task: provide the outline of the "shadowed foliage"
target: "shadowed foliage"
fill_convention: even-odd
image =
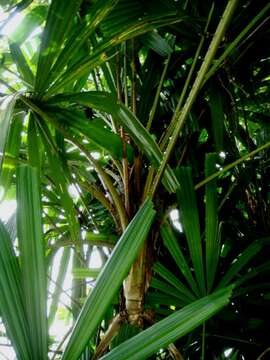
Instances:
[[[0,206],[7,207],[16,200],[16,212],[0,220],[0,316],[3,323],[3,336],[19,359],[120,359],[191,359],[262,359],[267,357],[270,290],[269,286],[270,202],[269,174],[270,120],[269,86],[270,74],[270,4],[266,1],[227,0],[217,1],[148,0],[50,0],[1,1],[0,11]],[[56,334],[53,328],[60,322],[64,328]]]

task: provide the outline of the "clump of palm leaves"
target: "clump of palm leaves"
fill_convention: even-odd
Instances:
[[[268,38],[269,4],[230,0],[221,3],[203,2],[118,0],[68,1],[53,0],[49,2],[31,1],[12,2],[1,5],[9,15],[6,24],[19,11],[25,16],[12,34],[0,44],[2,85],[0,112],[0,181],[3,199],[17,199],[17,213],[6,224],[0,222],[0,312],[8,336],[19,359],[105,359],[224,358],[226,349],[231,349],[231,359],[253,353],[256,357],[266,349],[267,340],[261,336],[267,326],[253,298],[259,293],[262,306],[268,305],[269,261],[262,250],[269,244],[269,185],[267,181],[269,139],[267,85],[269,74],[269,50],[264,47],[257,53],[257,44]],[[70,311],[74,321],[72,327],[53,353],[48,329],[56,316],[66,272],[71,262],[73,276]],[[62,253],[49,311],[47,302],[56,255]],[[90,266],[94,248],[99,252],[104,266],[97,271]],[[179,211],[183,231],[179,232],[170,220],[171,209]]]

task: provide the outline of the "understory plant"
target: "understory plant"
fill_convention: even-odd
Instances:
[[[269,3],[243,0],[214,1],[112,0],[52,0],[14,1],[1,3],[0,40],[0,180],[2,205],[16,199],[17,211],[7,219],[0,221],[0,314],[4,327],[4,336],[9,339],[18,359],[107,359],[123,360],[156,359],[262,359],[268,350],[269,262],[269,146],[269,75]],[[72,325],[57,339],[50,334],[50,328],[61,316]],[[20,21],[13,31],[8,31],[10,25],[19,15]],[[72,275],[70,289],[65,288],[66,273]]]

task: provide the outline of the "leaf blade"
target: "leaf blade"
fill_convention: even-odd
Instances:
[[[118,101],[115,95],[107,92],[90,91],[77,94],[73,94],[57,95],[51,98],[47,103],[50,104],[65,102],[67,101],[72,102],[76,102],[83,105],[97,109],[97,110],[111,114],[120,125],[123,126],[141,150],[146,153],[146,155],[157,169],[162,161],[163,155],[159,147],[151,135],[140,122],[136,116],[124,105]],[[172,170],[168,166],[164,174],[164,179],[167,189],[171,192],[175,192],[179,185],[178,181]]]
[[[177,196],[181,211],[184,230],[186,236],[190,254],[199,288],[202,295],[205,294],[205,281],[203,261],[202,246],[201,241],[200,228],[199,215],[196,201],[196,197],[192,179],[191,168],[186,167],[182,167],[178,169],[178,173],[180,181],[180,187],[177,192]]]
[[[31,358],[31,350],[28,338],[28,329],[22,295],[21,270],[13,249],[12,242],[2,222],[0,220],[0,288],[1,292],[0,303],[1,316],[3,319],[5,326],[8,331],[10,339],[17,355],[22,359],[27,359]]]
[[[0,109],[0,125],[1,129],[0,138],[0,172],[1,172],[3,160],[4,158],[5,148],[8,140],[8,136],[10,127],[10,123],[12,118],[13,110],[15,105],[16,99],[16,95],[5,96],[2,100],[1,98]]]
[[[207,284],[208,292],[210,292],[214,282],[219,256],[220,248],[218,236],[218,216],[217,193],[217,186],[216,179],[206,185],[205,193],[206,201],[206,214],[205,227],[206,254],[205,252],[206,260],[206,272]],[[205,173],[206,177],[210,176],[216,169],[217,155],[213,153],[214,154],[207,154],[205,161]]]
[[[57,0],[53,0],[50,6],[46,21],[45,29],[43,35],[39,53],[39,57],[35,82],[35,90],[38,92],[43,92],[46,88],[48,84],[48,75],[54,62],[62,47],[62,44],[65,40],[66,35],[72,23],[72,19],[80,6],[81,0],[65,2]]]
[[[63,360],[78,358],[101,320],[104,313],[121,284],[144,241],[153,220],[155,212],[152,207],[152,201],[146,200],[123,234],[115,248],[110,258],[99,276],[95,287],[87,299],[76,323],[66,348],[63,355]]]
[[[41,212],[40,191],[40,187],[37,169],[25,165],[19,167],[17,171],[17,201],[18,205],[17,214],[18,238],[19,243],[22,272],[22,281],[26,315],[29,325],[29,339],[31,346],[33,357],[41,359],[47,359],[48,335],[47,331],[46,300],[47,282],[46,278],[44,244],[43,240]]]
[[[171,315],[144,331],[132,338],[126,341],[101,358],[103,360],[137,360],[144,359],[158,351],[161,348],[167,347],[171,343],[183,336],[204,322],[225,306],[228,302],[231,295],[232,288],[230,287],[221,290],[211,295],[196,301]]]
[[[168,224],[164,224],[161,228],[161,234],[165,245],[169,251],[173,258],[175,262],[178,266],[194,293],[198,295],[198,287],[196,282],[193,277],[189,267],[184,256],[171,228]]]

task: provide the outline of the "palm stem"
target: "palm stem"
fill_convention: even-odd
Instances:
[[[156,191],[158,186],[166,167],[171,156],[180,132],[182,129],[200,90],[203,84],[205,76],[213,60],[217,50],[222,40],[228,25],[232,17],[237,5],[238,0],[229,0],[211,43],[207,52],[203,63],[202,64],[189,95],[183,108],[177,116],[177,121],[176,126],[169,143],[168,143],[163,160],[159,168],[153,183],[150,193],[150,197],[153,197]]]
[[[267,142],[267,143],[263,145],[249,153],[243,156],[230,164],[227,165],[222,169],[218,171],[207,177],[207,178],[200,182],[195,186],[195,190],[196,190],[203,186],[217,177],[218,177],[226,172],[231,169],[238,165],[244,161],[249,160],[251,160],[252,157],[263,150],[264,150],[269,147],[270,147],[270,142]]]

